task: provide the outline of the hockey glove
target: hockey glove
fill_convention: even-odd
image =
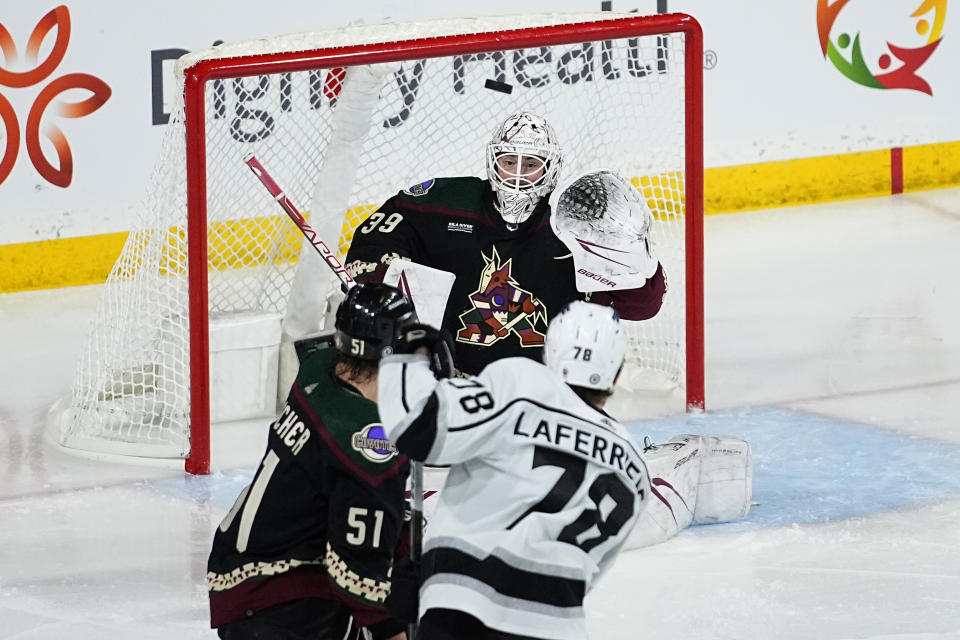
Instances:
[[[431,370],[439,378],[448,378],[454,375],[454,366],[451,346],[448,334],[440,331],[428,325],[418,323],[403,327],[396,338],[393,349],[395,353],[413,353],[422,346],[429,352]]]
[[[407,558],[401,558],[394,563],[391,575],[391,590],[385,601],[385,607],[388,613],[395,619],[406,624],[416,623],[418,618],[419,602],[419,592],[422,576],[420,563]]]

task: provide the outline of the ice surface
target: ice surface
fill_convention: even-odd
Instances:
[[[706,220],[706,336],[707,414],[632,423],[633,433],[661,439],[680,432],[729,434],[748,438],[754,450],[754,506],[744,523],[692,527],[664,544],[625,553],[586,601],[591,637],[598,640],[677,639],[955,640],[960,637],[960,255],[960,188],[824,205],[711,217]],[[179,469],[88,460],[64,453],[44,440],[47,410],[69,390],[81,341],[96,304],[99,287],[0,295],[0,639],[215,638],[207,626],[205,563],[212,532],[249,477],[262,452],[266,425],[214,432],[215,474],[189,478]],[[617,404],[628,411],[645,401],[640,396]]]

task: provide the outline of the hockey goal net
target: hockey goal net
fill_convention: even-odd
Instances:
[[[689,407],[703,407],[702,282],[702,37],[696,20],[681,14],[647,16],[604,14],[515,16],[355,27],[229,44],[185,56],[176,66],[180,87],[147,200],[109,279],[77,373],[71,404],[58,424],[60,443],[68,447],[143,456],[185,458],[190,473],[208,472],[210,421],[234,418],[230,410],[248,400],[250,383],[273,384],[274,346],[300,260],[301,236],[242,162],[253,151],[342,259],[358,225],[383,201],[401,189],[436,176],[484,175],[484,145],[503,117],[524,109],[544,116],[556,130],[564,155],[564,177],[596,168],[611,169],[632,180],[655,214],[651,238],[668,276],[669,290],[662,310],[654,320],[630,324],[627,387],[644,384],[651,374],[683,390]],[[252,410],[273,413],[273,403]]]

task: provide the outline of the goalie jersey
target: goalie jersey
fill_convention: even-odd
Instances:
[[[379,625],[390,619],[383,609],[390,585],[388,577],[401,530],[409,462],[384,437],[375,405],[332,373],[336,349],[321,347],[305,356],[284,408],[269,430],[267,451],[250,485],[244,489],[216,531],[208,563],[207,579],[212,627],[218,627],[275,604],[301,598],[311,597],[340,602],[361,626]]]
[[[586,404],[552,370],[525,358],[506,359],[488,366],[479,377],[435,380],[424,355],[395,355],[382,359],[378,384],[380,416],[389,439],[413,459],[451,467],[424,540],[420,616],[435,608],[463,610],[498,631],[532,637],[581,640],[586,636],[583,597],[614,562],[650,495],[649,473],[639,450],[623,426]]]
[[[548,321],[568,303],[586,296],[577,290],[575,266],[569,250],[550,228],[550,208],[545,198],[528,220],[511,231],[494,206],[494,196],[489,182],[475,177],[436,178],[411,187],[390,198],[356,230],[346,260],[347,271],[358,281],[382,281],[389,262],[396,256],[456,275],[441,323],[454,340],[456,367],[463,372],[477,375],[487,364],[503,358],[521,356],[540,361]],[[658,313],[667,287],[663,270],[658,264],[655,274],[640,288],[595,293],[590,301],[615,307],[624,320],[646,320]]]

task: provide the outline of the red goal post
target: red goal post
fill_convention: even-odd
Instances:
[[[294,228],[258,189],[241,160],[245,152],[256,151],[329,244],[345,254],[354,229],[375,206],[403,187],[440,175],[482,175],[483,143],[499,120],[520,107],[542,113],[557,129],[567,169],[612,168],[631,179],[654,210],[654,245],[667,271],[670,287],[661,317],[632,333],[632,356],[639,369],[662,370],[684,389],[687,409],[704,408],[703,331],[703,181],[702,32],[694,18],[681,14],[642,16],[605,13],[434,21],[408,25],[380,25],[230,44],[186,56],[177,64],[183,75],[182,113],[176,108],[141,226],[133,232],[108,284],[100,315],[156,315],[155,326],[126,329],[111,339],[107,329],[94,329],[67,418],[61,424],[62,445],[145,455],[185,457],[188,473],[209,472],[211,395],[217,384],[211,377],[211,322],[217,317],[263,311],[283,315],[295,272],[300,241]],[[377,69],[383,74],[373,81],[375,104],[366,111],[343,88],[353,69]],[[105,343],[124,341],[123,334],[150,342],[138,355],[119,354],[114,364],[99,363]],[[365,131],[349,139],[342,122],[354,108]],[[142,423],[131,430],[121,424],[129,420]],[[99,321],[115,329],[118,321]]]

